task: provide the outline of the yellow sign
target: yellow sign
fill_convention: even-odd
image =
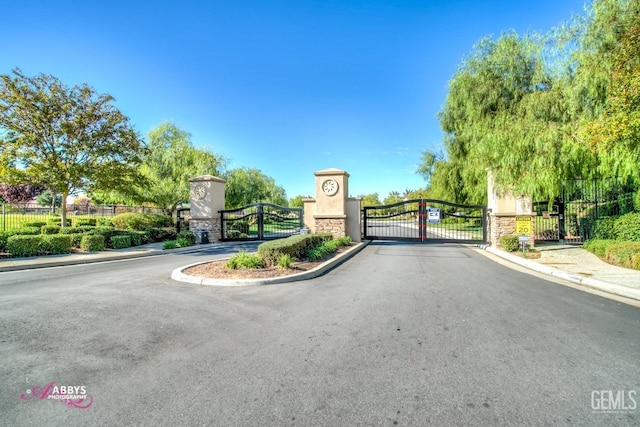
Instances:
[[[532,221],[531,222],[531,217],[520,217],[516,216],[516,228],[515,233],[518,234],[522,234],[527,235],[531,233],[532,229],[531,225]]]

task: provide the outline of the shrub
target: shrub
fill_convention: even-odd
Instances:
[[[43,235],[40,245],[41,253],[42,254],[50,255],[72,253],[72,239],[70,235],[56,234],[58,235]]]
[[[96,224],[94,224],[98,227],[112,227],[113,225],[112,221],[110,217],[97,217],[96,220]]]
[[[256,254],[249,254],[244,251],[242,251],[237,254],[231,257],[226,264],[228,268],[235,269],[248,269],[263,268],[265,264],[264,260],[260,256]]]
[[[616,236],[615,227],[614,227],[617,217],[603,217],[595,220],[593,231],[593,239],[611,240],[615,240]]]
[[[55,225],[45,225],[41,227],[41,234],[48,235],[59,234],[62,229],[62,227]]]
[[[192,246],[192,244],[190,241],[190,240],[183,238],[178,238],[176,241],[177,245],[182,248]]]
[[[111,237],[110,242],[110,246],[114,249],[120,249],[127,248],[131,246],[131,237],[128,233],[127,235],[116,235]]]
[[[287,254],[294,258],[306,258],[310,250],[324,241],[332,238],[330,233],[324,234],[295,235],[282,239],[274,240],[263,243],[259,246],[257,252],[267,265],[274,265],[280,255]]]
[[[606,249],[605,256],[606,260],[610,262],[627,268],[640,269],[640,242],[618,242],[618,243],[611,245]]]
[[[161,228],[155,227],[150,227],[145,230],[149,236],[151,242],[157,242],[169,240],[176,240],[177,236],[176,228],[166,227]]]
[[[183,239],[188,240],[189,244],[185,246],[190,246],[195,244],[195,239],[196,241],[195,235],[192,231],[188,230],[181,230],[177,235],[177,239]]]
[[[129,234],[131,241],[131,245],[134,246],[138,246],[142,244],[144,239],[145,232],[139,231],[130,231]]]
[[[40,228],[48,223],[45,221],[23,221],[21,224],[22,227],[35,227]]]
[[[97,218],[87,217],[76,217],[75,221],[75,225],[76,227],[81,226],[97,226]]]
[[[62,222],[61,218],[59,217],[52,217],[47,220],[46,225],[54,225],[61,226]],[[70,226],[72,225],[71,218],[66,218],[65,223],[66,226]]]
[[[75,233],[73,234],[68,234],[71,238],[71,246],[74,248],[80,248],[82,238],[86,235],[83,233]]]
[[[617,240],[626,241],[640,241],[640,213],[628,213],[617,218],[613,226],[615,234]]]
[[[14,235],[7,238],[7,253],[8,251],[12,257],[22,257],[35,256],[40,254],[40,245],[43,236],[39,235]]]
[[[93,235],[98,235],[103,236],[106,247],[111,247],[111,238],[122,233],[122,230],[117,230],[113,227],[96,227],[87,233]]]
[[[111,221],[115,227],[119,229],[126,229],[142,231],[150,227],[160,228],[172,226],[172,220],[169,216],[152,214],[128,213],[125,213],[114,216]]]
[[[517,235],[505,235],[500,237],[499,245],[505,250],[509,252],[513,252],[518,250],[520,248],[520,244]]]
[[[294,258],[290,256],[292,255],[286,254],[281,254],[277,259],[277,264],[280,268],[289,269],[294,261]]]
[[[0,252],[5,252],[7,248],[7,242],[8,238],[12,235],[12,233],[7,231],[0,231]]]
[[[617,241],[608,239],[593,239],[588,241],[583,244],[583,248],[591,252],[600,257],[605,257],[606,251],[608,247],[617,243]]]
[[[41,234],[41,232],[40,227],[21,227],[23,228],[14,229],[9,232],[13,235],[36,235]]]
[[[84,226],[66,227],[61,229],[60,233],[65,234],[69,234],[84,233],[89,232],[95,229],[96,228],[95,226],[83,225]]]
[[[319,260],[327,256],[336,252],[338,247],[341,246],[340,242],[337,240],[331,240],[329,241],[325,241],[310,250],[307,256],[310,260],[314,261]]]
[[[168,249],[174,249],[178,247],[176,241],[165,241],[163,245],[163,249],[167,250]]]
[[[350,237],[346,236],[345,236],[335,240],[338,242],[339,242],[339,246],[348,246],[351,244],[351,240]]]
[[[103,251],[105,248],[105,239],[104,235],[98,234],[90,234],[82,236],[80,247],[82,251],[92,252]]]

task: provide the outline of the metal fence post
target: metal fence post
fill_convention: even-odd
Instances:
[[[258,203],[257,205],[258,227],[258,239],[263,241],[264,237],[264,218],[263,207],[262,203]]]

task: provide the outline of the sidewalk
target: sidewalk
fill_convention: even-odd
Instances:
[[[486,248],[487,251],[509,261],[523,266],[529,269],[548,275],[560,278],[586,287],[640,301],[640,271],[616,266],[606,263],[596,256],[579,246],[554,243],[537,243],[536,248],[542,255],[537,259],[528,259],[496,249],[490,247]]]

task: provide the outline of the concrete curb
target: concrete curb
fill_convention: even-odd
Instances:
[[[341,264],[355,255],[371,242],[367,241],[358,244],[352,248],[320,265],[311,270],[300,273],[294,275],[263,279],[216,279],[193,276],[182,273],[185,269],[198,265],[205,264],[213,260],[195,263],[180,267],[174,270],[171,275],[172,279],[177,281],[194,284],[210,286],[259,286],[286,283],[311,279],[322,275]]]
[[[556,268],[547,266],[512,255],[504,251],[490,247],[482,244],[480,248],[511,262],[537,272],[556,277],[596,290],[630,299],[640,301],[640,289],[634,289],[619,285],[610,283],[565,272]]]
[[[175,253],[181,253],[196,252],[206,245],[198,245],[184,248],[168,249],[146,249],[142,248],[136,251],[116,252],[83,253],[77,254],[52,255],[44,259],[40,258],[36,260],[32,258],[10,258],[0,262],[0,272],[5,272],[54,267],[77,265],[139,258],[143,257],[165,255]]]

